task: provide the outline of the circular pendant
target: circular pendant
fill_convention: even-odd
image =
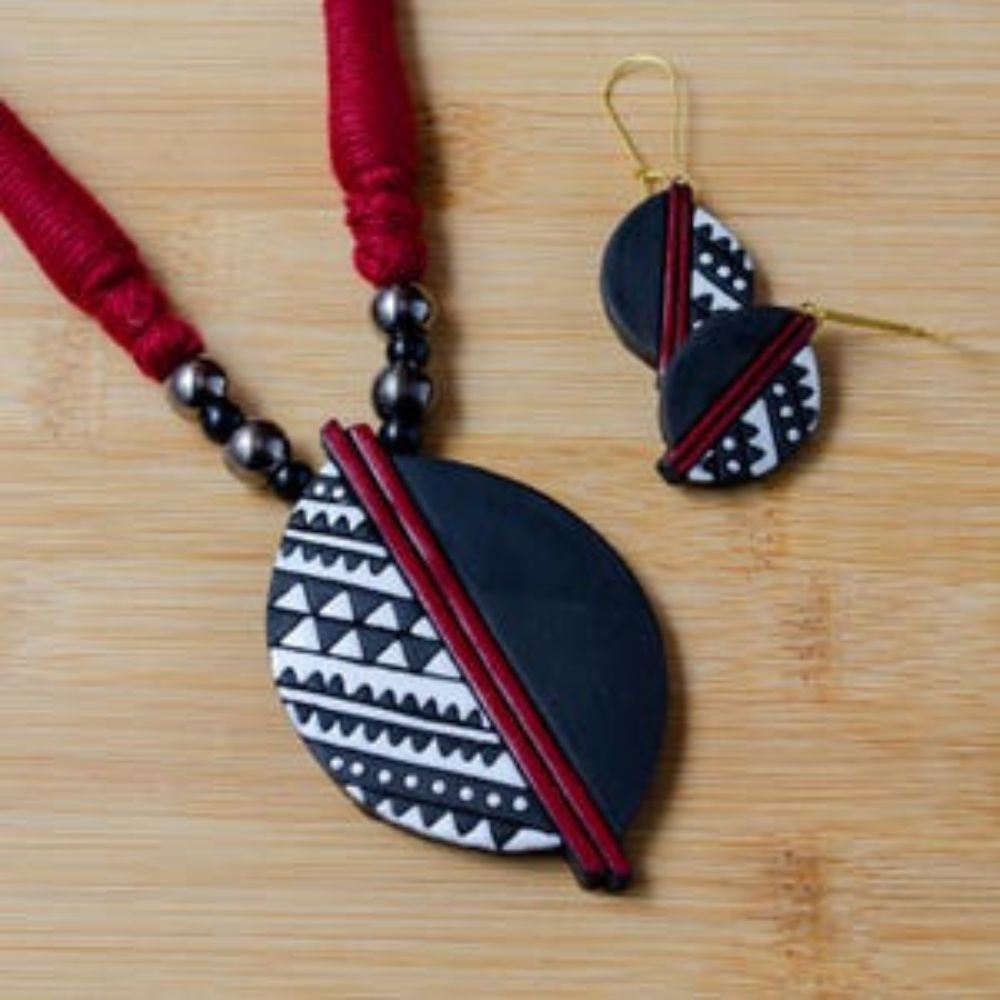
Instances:
[[[661,432],[670,448],[658,466],[669,481],[708,485],[728,485],[764,477],[797,451],[818,425],[820,398],[818,367],[809,339],[816,326],[796,311],[754,308],[754,260],[728,228],[695,202],[689,185],[674,183],[666,191],[650,196],[625,217],[609,240],[602,267],[601,290],[607,314],[623,345],[658,372]],[[789,355],[779,334],[796,316],[800,322],[794,355]]]
[[[364,426],[346,431],[331,423],[323,433],[330,460],[292,512],[276,561],[268,604],[268,639],[275,682],[292,724],[325,771],[365,810],[379,819],[430,839],[500,853],[563,849],[584,885],[620,888],[629,878],[629,867],[618,842],[652,775],[664,728],[666,696],[663,649],[655,618],[637,582],[614,550],[578,518],[534,490],[467,465],[422,457],[391,457]]]

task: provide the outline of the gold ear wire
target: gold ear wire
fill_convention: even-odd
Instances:
[[[833,322],[856,328],[875,330],[931,340],[944,344],[952,344],[956,339],[949,333],[920,326],[882,319],[844,311],[826,308],[812,303],[805,303],[802,307],[803,311],[813,316],[820,323]]]
[[[674,181],[688,183],[686,143],[687,137],[687,102],[680,73],[671,61],[652,55],[638,54],[624,58],[613,69],[602,90],[602,103],[620,138],[626,153],[636,166],[635,175],[643,184],[650,195],[660,187]],[[670,170],[654,168],[644,156],[614,103],[614,95],[619,84],[627,78],[650,69],[669,80],[674,107],[671,158]]]

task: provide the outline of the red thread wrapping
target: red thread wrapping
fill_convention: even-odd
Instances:
[[[415,116],[396,36],[394,0],[325,0],[329,63],[331,160],[346,194],[348,224],[356,237],[355,265],[363,277],[378,286],[419,280],[426,266],[426,248],[420,232],[421,210],[415,194],[419,163]],[[205,349],[199,331],[171,312],[168,300],[142,263],[136,246],[106,210],[55,159],[8,106],[0,100],[0,210],[57,288],[74,304],[97,319],[112,338],[127,351],[145,374],[162,381],[181,363]]]
[[[145,374],[162,381],[182,362],[200,353],[205,347],[198,331],[170,311],[169,303],[144,266],[132,241],[96,199],[55,160],[45,147],[6,104],[0,100],[0,210],[55,286],[66,298],[99,321],[110,337],[126,350]]]
[[[354,262],[359,273],[376,287],[419,280],[426,268],[426,247],[421,234],[421,209],[415,193],[420,163],[414,109],[396,35],[394,0],[324,0],[327,32],[329,86],[329,128],[331,161],[346,195],[346,220],[355,238]]]

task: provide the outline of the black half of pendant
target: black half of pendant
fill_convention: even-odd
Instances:
[[[652,776],[664,729],[667,693],[663,648],[655,618],[638,584],[621,559],[592,529],[562,507],[532,489],[471,466],[431,458],[389,456],[365,426],[345,430],[332,423],[323,433],[329,461],[292,513],[275,566],[268,606],[268,637],[274,678],[293,725],[323,768],[362,808],[381,819],[433,840],[505,854],[561,848],[584,885],[621,889],[631,874],[619,841]]]

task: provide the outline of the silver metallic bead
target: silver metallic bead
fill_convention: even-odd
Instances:
[[[173,406],[185,415],[193,417],[198,409],[210,401],[224,399],[228,389],[228,378],[223,368],[209,358],[202,356],[188,360],[179,365],[167,379],[168,396]]]
[[[423,371],[402,362],[395,362],[384,368],[377,377],[373,385],[372,394],[372,404],[378,415],[384,419],[395,417],[419,420],[431,404],[433,396],[433,382]]]
[[[430,294],[421,286],[415,283],[388,286],[380,289],[376,292],[372,305],[372,317],[377,327],[387,335],[404,330],[425,330],[432,324],[436,310]]]
[[[289,461],[292,449],[282,430],[273,423],[255,420],[245,423],[234,431],[225,446],[224,455],[227,466],[237,478],[254,485],[264,486],[272,474]]]

